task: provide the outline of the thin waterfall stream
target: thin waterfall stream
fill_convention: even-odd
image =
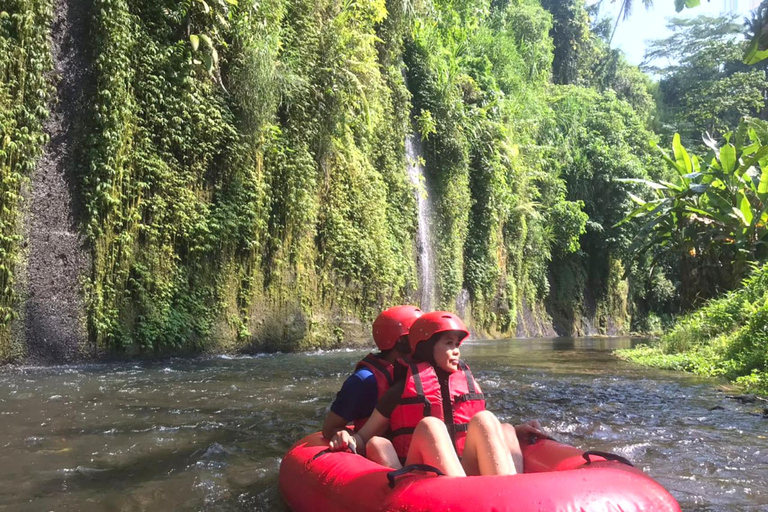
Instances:
[[[436,284],[433,253],[433,243],[431,229],[432,210],[423,169],[421,143],[416,133],[411,133],[406,137],[405,144],[408,175],[414,187],[417,201],[418,221],[417,233],[418,237],[418,253],[419,275],[421,297],[420,306],[425,311],[431,310],[435,301],[435,290]]]

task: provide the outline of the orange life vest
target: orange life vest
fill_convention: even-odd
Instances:
[[[392,364],[370,352],[365,358],[358,362],[355,368],[355,372],[362,368],[370,370],[376,379],[377,385],[377,401],[381,398],[386,391],[392,386],[394,379],[394,368]],[[368,418],[358,418],[354,422],[355,429],[358,430],[365,424]]]
[[[415,427],[423,417],[432,416],[445,421],[443,405],[444,397],[441,392],[441,388],[435,368],[429,363],[417,363],[407,359],[408,371],[402,395],[390,418],[391,439],[398,455],[402,460],[406,457]],[[476,413],[485,409],[485,401],[481,389],[474,379],[468,366],[463,361],[459,361],[459,370],[449,375],[448,384],[450,407],[454,422],[446,425],[451,436],[457,455],[462,456],[469,422]]]

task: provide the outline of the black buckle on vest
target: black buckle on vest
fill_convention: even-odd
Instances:
[[[459,404],[464,402],[478,400],[476,401],[484,400],[484,393],[466,393],[455,398],[455,404]]]

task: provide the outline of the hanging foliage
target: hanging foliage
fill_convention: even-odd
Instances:
[[[18,310],[15,291],[15,274],[21,237],[19,233],[19,213],[22,183],[28,179],[47,139],[43,131],[43,122],[48,114],[47,106],[52,90],[47,74],[52,67],[48,37],[53,14],[51,0],[8,0],[0,6],[0,292],[0,362],[19,356],[21,349],[11,338],[10,325]]]

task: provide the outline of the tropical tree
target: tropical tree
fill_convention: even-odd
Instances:
[[[652,41],[645,54],[643,69],[661,77],[659,84],[659,118],[663,131],[671,135],[676,132],[681,135],[683,144],[690,147],[700,141],[701,133],[708,132],[717,138],[737,124],[742,116],[758,116],[764,108],[764,92],[767,86],[765,72],[761,69],[749,67],[741,61],[747,44],[743,37],[743,27],[733,15],[719,17],[699,16],[693,19],[673,18],[667,25],[672,32],[669,37]]]
[[[622,18],[625,20],[629,18],[632,12],[634,4],[633,0],[622,0],[619,12],[609,41],[612,41],[614,35],[619,22]],[[648,10],[653,4],[653,0],[642,0],[642,2]],[[611,0],[611,3],[615,3],[615,0]]]
[[[768,237],[768,122],[752,119],[744,119],[735,133],[724,135],[725,142],[720,146],[709,135],[703,139],[712,152],[709,162],[687,152],[678,134],[674,136],[672,156],[660,149],[663,157],[675,174],[673,181],[660,180],[626,179],[621,181],[645,185],[654,191],[654,198],[646,201],[635,195],[629,194],[638,206],[617,225],[639,218],[645,221],[634,240],[630,250],[642,254],[652,248],[663,248],[656,255],[672,252],[680,258],[683,299],[689,305],[739,284],[754,261],[764,261],[768,255],[766,248]]]
[[[591,88],[568,86],[554,89],[552,97],[553,119],[543,130],[551,144],[546,161],[553,175],[561,176],[566,185],[565,199],[581,205],[580,209],[588,216],[576,251],[557,250],[553,254],[550,283],[552,288],[547,305],[560,332],[571,335],[580,332],[572,327],[580,328],[580,317],[594,315],[597,325],[607,326],[607,319],[598,317],[608,311],[613,320],[621,321],[623,307],[620,303],[626,300],[627,292],[619,299],[615,283],[621,280],[621,262],[633,238],[635,225],[616,225],[632,207],[632,202],[623,192],[624,186],[617,178],[649,179],[648,171],[658,164],[647,143],[653,136],[645,127],[644,121],[628,102],[623,101],[611,90],[600,93]],[[577,219],[568,208],[569,218],[554,218],[555,223],[572,224]],[[597,304],[594,311],[583,309],[580,305],[591,300]],[[572,301],[574,295],[584,300]],[[553,187],[546,193],[551,196]]]
[[[625,20],[631,15],[634,4],[633,0],[622,0],[621,5],[619,13],[619,17],[623,16]],[[647,9],[653,6],[653,0],[641,0],[643,4]],[[614,0],[610,3],[615,3],[615,0]]]
[[[585,68],[585,63],[592,50],[592,36],[589,25],[589,17],[585,8],[585,0],[542,0],[541,5],[552,14],[553,22],[550,35],[554,44],[554,58],[552,66],[552,78],[555,83],[563,85],[582,83],[581,77]]]
[[[699,6],[702,2],[699,0],[674,0],[675,6],[677,12],[681,12],[685,8],[691,8]]]
[[[764,0],[752,13],[750,18],[745,20],[747,31],[747,36],[751,41],[745,53],[744,62],[747,64],[755,64],[768,58],[768,0]]]
[[[750,42],[744,53],[743,60],[744,64],[755,64],[768,58],[768,3],[764,0],[753,12],[750,19],[746,20],[748,29],[748,35]],[[675,0],[676,11],[680,12],[685,8],[691,8],[701,5],[701,0]]]

